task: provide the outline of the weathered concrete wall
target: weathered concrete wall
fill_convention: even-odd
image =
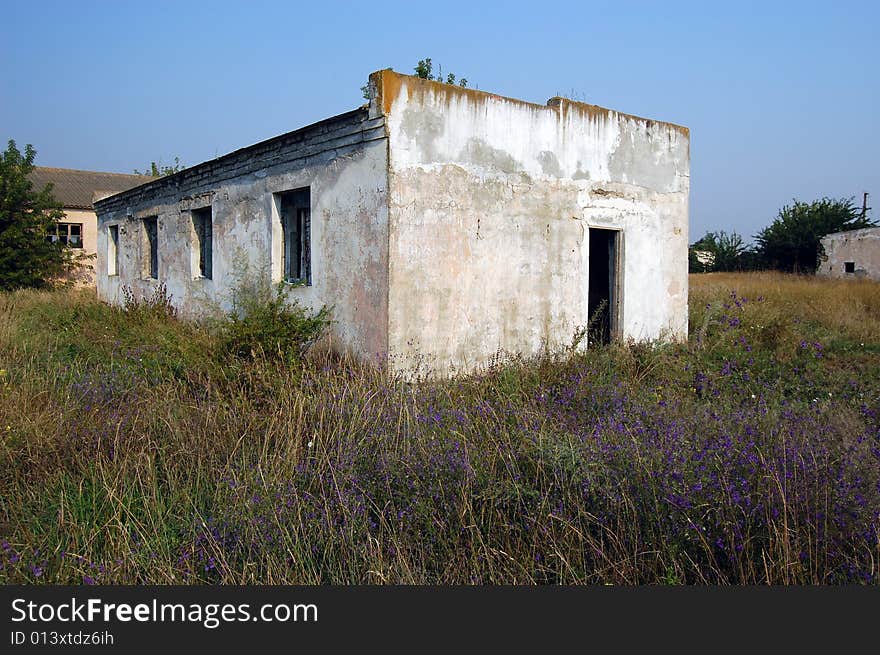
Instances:
[[[230,306],[231,291],[245,276],[267,283],[281,278],[281,229],[276,194],[308,186],[311,194],[312,286],[292,289],[293,296],[308,306],[333,305],[335,347],[375,361],[389,357],[392,370],[408,370],[424,361],[434,373],[444,374],[484,364],[498,350],[528,354],[565,345],[588,323],[589,228],[616,229],[620,246],[618,335],[637,339],[684,338],[687,327],[687,222],[689,179],[688,130],[561,99],[538,105],[381,71],[370,78],[375,94],[369,106],[270,140],[95,203],[99,218],[97,277],[99,297],[117,303],[126,284],[139,296],[148,295],[158,282],[145,276],[149,254],[142,219],[157,216],[159,237],[159,277],[184,315],[198,315]],[[213,213],[213,279],[200,278],[192,212],[210,206]],[[119,229],[119,274],[108,274],[108,234],[112,225]]]
[[[123,284],[132,288],[136,296],[147,296],[160,281],[165,283],[175,305],[187,316],[203,315],[230,307],[233,289],[245,280],[264,284],[281,280],[281,229],[276,194],[309,186],[311,198],[311,286],[291,288],[290,297],[311,308],[333,305],[333,347],[382,363],[387,351],[387,148],[382,117],[370,118],[367,110],[361,109],[241,150],[96,203],[99,218],[97,280],[99,298],[115,303],[121,302]],[[213,278],[199,277],[197,242],[191,211],[210,206],[213,214]],[[142,219],[158,216],[158,282],[145,276],[149,254]],[[119,275],[108,275],[108,227],[119,226]]]
[[[638,339],[685,338],[687,329],[687,267],[689,167],[689,133],[686,129],[557,98],[542,106],[383,71],[371,77],[389,134],[389,348],[393,368],[406,369],[422,361],[432,370],[441,374],[485,363],[498,350],[528,354],[569,344],[578,328],[587,325],[589,227],[619,229],[622,241],[620,336]]]
[[[824,256],[817,270],[817,275],[835,278],[867,278],[880,281],[880,228],[867,228],[831,234],[821,238],[821,244],[824,250]],[[853,271],[846,272],[846,262],[851,262]]]

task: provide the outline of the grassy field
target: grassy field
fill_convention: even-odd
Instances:
[[[110,309],[83,292],[0,294],[0,583],[416,583],[757,584],[880,583],[880,283],[826,281],[776,274],[712,274],[692,277],[689,343],[661,346],[626,344],[501,363],[468,378],[411,385],[350,363],[317,357],[295,365],[230,357],[213,329],[180,322],[155,311]]]

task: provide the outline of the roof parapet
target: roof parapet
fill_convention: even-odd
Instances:
[[[399,95],[403,87],[447,95],[447,100],[454,97],[465,98],[472,102],[481,103],[490,100],[512,103],[540,110],[557,112],[561,116],[570,111],[578,112],[586,116],[608,118],[613,114],[620,118],[626,118],[637,121],[666,126],[689,138],[689,128],[671,122],[655,120],[557,96],[552,97],[544,105],[480,90],[455,85],[396,72],[391,69],[382,69],[371,74],[369,79],[371,116],[380,112],[389,115],[394,101]]]

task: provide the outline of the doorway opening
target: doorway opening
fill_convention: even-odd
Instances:
[[[618,287],[617,276],[619,245],[619,234],[617,230],[590,228],[589,232],[588,325],[588,344],[600,343],[605,344],[609,343],[617,330]]]

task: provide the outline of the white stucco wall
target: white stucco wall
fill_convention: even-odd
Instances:
[[[562,99],[542,106],[383,71],[371,77],[389,134],[389,350],[393,367],[404,370],[420,362],[439,374],[484,364],[498,350],[529,354],[570,344],[577,328],[587,325],[588,229],[593,226],[621,230],[620,337],[640,339],[686,338],[689,165],[689,134],[686,129]]]
[[[333,347],[405,372],[424,364],[423,372],[443,375],[484,365],[498,351],[529,355],[566,346],[588,322],[589,230],[593,227],[617,230],[620,261],[616,336],[636,339],[685,338],[687,327],[689,136],[687,129],[560,99],[537,105],[385,71],[371,75],[372,99],[368,107],[283,135],[99,202],[97,282],[99,297],[118,304],[125,284],[138,296],[150,294],[157,281],[143,278],[147,253],[142,218],[159,217],[159,277],[183,315],[198,316],[230,306],[231,292],[244,274],[267,282],[280,279],[280,224],[273,194],[309,186],[311,193],[312,286],[293,289],[292,295],[308,307],[333,306]],[[210,205],[213,212],[213,280],[199,279],[191,211]],[[108,275],[108,228],[116,224],[120,231],[119,272]]]
[[[386,195],[387,147],[384,139],[365,143],[345,155],[332,151],[311,160],[277,164],[249,174],[213,183],[209,179],[194,192],[180,197],[165,193],[122,210],[101,213],[97,243],[99,255],[97,277],[99,297],[114,304],[122,302],[122,285],[129,285],[137,296],[146,296],[162,281],[182,315],[192,317],[230,308],[233,290],[243,279],[278,282],[281,278],[281,232],[274,194],[309,186],[311,198],[311,286],[291,288],[290,297],[309,307],[332,306],[334,323],[331,332],[332,347],[383,364],[387,347],[387,212]],[[191,210],[211,206],[213,215],[213,279],[200,278]],[[144,278],[144,261],[148,256],[142,218],[158,216],[159,252],[159,281]],[[108,275],[108,226],[119,225],[119,275]]]

